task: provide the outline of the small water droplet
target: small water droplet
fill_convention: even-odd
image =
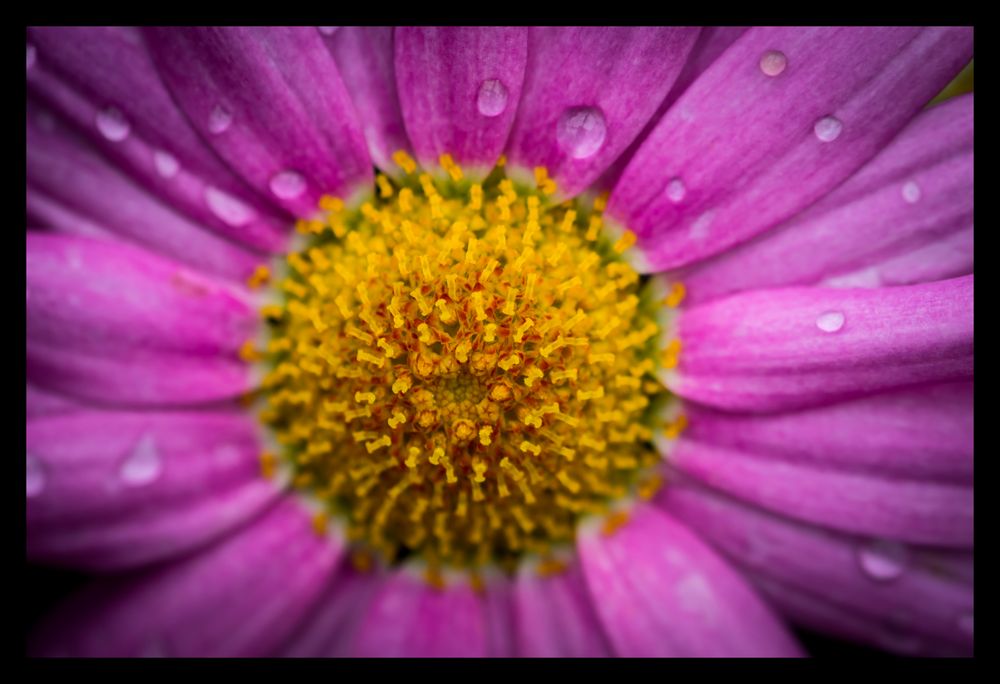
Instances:
[[[831,142],[838,138],[842,131],[843,126],[841,121],[831,115],[820,119],[814,124],[814,135],[822,142]]]
[[[709,231],[711,224],[714,219],[714,212],[710,210],[703,213],[691,224],[689,231],[689,237],[694,240],[703,240],[708,237]]]
[[[961,631],[971,637],[974,635],[974,616],[972,612],[968,612],[959,616],[958,621],[958,625]]]
[[[326,36],[330,36],[334,34],[338,30],[339,26],[317,26],[320,33]]]
[[[26,46],[26,69],[30,70],[36,62],[37,56],[37,51],[34,45],[28,43]]]
[[[686,195],[686,187],[682,180],[678,177],[674,177],[667,185],[666,190],[666,195],[669,200],[674,203],[680,203]]]
[[[221,105],[216,105],[209,115],[208,126],[210,132],[217,135],[226,131],[231,125],[233,118],[231,113]]]
[[[887,540],[872,540],[862,545],[858,550],[858,558],[860,566],[866,575],[877,581],[891,581],[901,576],[909,563],[910,557],[908,548],[900,543]]]
[[[240,227],[251,221],[255,216],[254,210],[236,198],[219,189],[210,186],[205,189],[204,196],[206,203],[214,215],[227,224],[234,227]]]
[[[180,166],[178,160],[171,153],[161,150],[156,150],[153,154],[154,167],[160,176],[167,179],[173,178],[178,173]]]
[[[44,467],[41,461],[30,453],[26,455],[26,497],[31,498],[36,497],[41,494],[45,487],[46,481],[46,477]]]
[[[154,481],[160,474],[162,470],[162,462],[154,440],[151,435],[143,435],[130,453],[121,464],[119,471],[119,476],[125,484],[132,486],[142,486]]]
[[[101,134],[108,140],[114,142],[120,142],[127,138],[131,130],[130,123],[121,111],[114,107],[109,107],[97,113],[96,118],[96,125]]]
[[[922,193],[918,184],[913,181],[909,181],[902,186],[901,194],[905,201],[912,204],[920,200]]]
[[[572,107],[563,112],[557,124],[557,141],[562,149],[571,157],[575,159],[583,159],[591,156],[597,152],[603,144],[606,136],[606,125],[604,116],[600,109],[595,107]]]
[[[294,171],[286,170],[276,174],[269,180],[269,186],[272,193],[277,197],[281,199],[292,199],[301,195],[306,190],[306,181],[302,175]]]
[[[843,313],[838,311],[831,311],[820,314],[816,320],[816,325],[819,330],[828,333],[834,333],[840,330],[843,326],[845,322],[845,317]]]
[[[477,107],[480,114],[487,117],[495,117],[499,115],[506,109],[509,96],[508,88],[498,79],[488,79],[483,81],[479,88],[477,95]]]
[[[762,55],[760,59],[759,66],[760,70],[766,75],[770,77],[775,77],[781,74],[785,69],[787,65],[787,59],[784,53],[776,50],[769,50]]]

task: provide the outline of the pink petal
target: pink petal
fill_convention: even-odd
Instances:
[[[588,187],[630,143],[649,119],[676,79],[698,35],[695,28],[593,27],[534,27],[529,30],[528,60],[520,104],[507,146],[509,161],[529,169],[544,165],[559,184],[560,196],[571,197]]]
[[[360,118],[369,153],[376,166],[389,174],[399,170],[390,157],[397,150],[410,150],[396,87],[393,42],[393,29],[389,27],[344,27],[324,39],[334,58],[345,85],[351,96]]]
[[[123,239],[203,271],[231,279],[243,280],[265,259],[210,231],[164,204],[106,160],[100,152],[65,126],[58,125],[47,128],[37,125],[37,117],[28,115],[27,141],[28,205],[32,206],[32,195],[40,191],[43,198],[41,206],[47,226],[60,232],[78,235],[92,233],[91,226],[98,225],[104,234]],[[46,206],[46,202],[57,204],[56,208]]]
[[[602,657],[612,655],[611,647],[589,598],[579,566],[575,564],[562,573],[546,577],[539,576],[536,569],[523,566],[515,581],[514,590],[517,648],[518,655],[524,657]]]
[[[307,614],[328,583],[342,549],[333,539],[317,537],[304,510],[295,502],[287,499],[249,526],[212,548],[170,565],[124,579],[116,577],[101,581],[67,604],[35,635],[32,651],[38,655],[64,655],[88,657],[154,655],[198,657],[262,656],[274,652]]]
[[[46,416],[70,413],[80,410],[82,406],[79,402],[69,396],[47,390],[29,381],[26,385],[26,419],[30,420]]]
[[[482,175],[492,167],[502,152],[520,102],[527,52],[527,29],[514,27],[400,27],[395,30],[395,70],[397,87],[407,132],[418,162],[426,168],[437,167],[439,155],[449,153],[458,163],[470,166],[469,175]]]
[[[233,411],[163,412],[156,411],[129,413],[81,409],[72,413],[29,420],[27,427],[28,498],[27,503],[27,550],[29,558],[100,570],[118,569],[170,558],[204,545],[253,517],[278,496],[278,489],[260,477],[258,429],[250,415]]]
[[[909,547],[895,541],[852,536],[791,521],[686,482],[672,482],[661,494],[659,503],[723,553],[750,571],[788,588],[821,596],[847,613],[865,617],[880,628],[875,640],[891,624],[905,631],[968,649],[972,646],[971,635],[963,633],[958,624],[959,617],[972,611],[973,591],[971,583],[944,574],[932,555],[917,547]],[[815,627],[824,628],[826,623],[810,621]]]
[[[951,280],[912,286],[876,289],[794,288],[746,292],[684,310],[677,317],[677,333],[682,343],[679,370],[665,373],[667,386],[682,397],[721,408],[764,412],[805,406],[923,383],[971,380],[973,376],[973,275]]]
[[[693,263],[741,242],[796,213],[831,190],[876,153],[970,60],[972,49],[970,28],[827,28],[767,27],[749,29],[684,92],[633,158],[612,193],[608,214],[638,233],[646,267],[653,272]],[[761,62],[777,50],[786,62],[780,73]]]
[[[723,412],[692,403],[685,405],[688,426],[685,436],[701,443],[732,448],[761,458],[890,478],[905,478],[933,482],[971,484],[973,476],[973,388],[971,382],[939,385],[925,385],[795,412],[760,415]]]
[[[373,181],[370,162],[354,106],[320,34],[312,27],[246,27],[238,28],[177,28],[147,29],[146,38],[156,65],[172,94],[200,134],[235,171],[261,193],[298,216],[312,215],[323,192],[348,198],[361,187],[369,187]]]
[[[630,521],[610,537],[596,534],[594,530],[580,535],[579,542],[583,567],[594,604],[616,653],[628,657],[671,656],[694,657],[783,657],[799,655],[800,649],[781,623],[740,576],[681,524],[651,506],[643,506],[634,510]]]
[[[366,657],[482,657],[487,655],[487,622],[483,602],[466,583],[454,584],[439,590],[405,569],[395,572],[380,589],[358,631],[350,651],[352,655]]]
[[[821,283],[849,286],[876,286],[884,284],[910,284],[972,273],[973,171],[973,98],[971,94],[922,112],[899,136],[841,186],[790,221],[716,257],[695,265],[683,277],[692,304],[746,289]],[[888,265],[901,258],[908,270]]]
[[[751,455],[735,449],[713,446],[682,436],[664,456],[672,466],[704,483],[751,503],[793,518],[853,533],[892,538],[914,543],[971,549],[973,542],[973,491],[972,486],[901,479],[854,473]]]
[[[31,28],[29,35],[38,57],[28,75],[29,89],[76,126],[106,156],[173,207],[196,221],[238,242],[269,251],[280,251],[287,237],[287,219],[251,191],[213,153],[198,136],[174,102],[155,70],[140,33],[136,29],[120,27]],[[242,207],[241,213],[221,211],[222,205],[207,200],[220,194],[231,198],[230,205]]]

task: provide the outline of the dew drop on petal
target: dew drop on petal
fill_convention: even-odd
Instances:
[[[887,540],[872,540],[860,546],[858,550],[858,559],[860,567],[867,576],[878,581],[891,581],[901,576],[909,563],[910,555],[907,547],[900,543]]]
[[[509,96],[508,88],[498,79],[487,79],[482,82],[478,90],[477,97],[477,108],[480,114],[487,117],[495,117],[499,115],[506,109]]]
[[[334,34],[338,30],[339,26],[317,26],[320,33],[326,36],[330,36]]]
[[[965,634],[969,636],[973,636],[974,626],[974,616],[972,612],[968,612],[959,616],[958,621],[959,629]]]
[[[922,193],[918,184],[913,181],[909,181],[902,186],[901,194],[904,200],[908,203],[912,204],[917,202],[920,200]]]
[[[845,322],[845,317],[843,313],[838,311],[831,311],[820,314],[816,320],[816,325],[819,330],[828,333],[835,333],[842,329]]]
[[[210,113],[208,121],[208,127],[210,132],[217,135],[226,131],[231,125],[233,118],[231,113],[221,105],[216,105]]]
[[[114,107],[109,107],[97,113],[95,121],[99,132],[108,140],[114,142],[119,142],[125,140],[129,135],[131,128],[130,123],[121,111]]]
[[[278,173],[271,177],[269,184],[270,189],[273,194],[280,199],[293,199],[301,195],[306,190],[306,182],[303,176],[297,172],[289,170],[285,170]]]
[[[124,483],[130,486],[140,486],[148,484],[156,479],[162,471],[162,462],[153,437],[149,435],[143,435],[132,450],[122,462],[119,468],[119,476]]]
[[[219,189],[210,186],[205,189],[204,196],[206,203],[213,214],[228,225],[235,227],[243,226],[252,220],[255,216],[254,210],[236,198]]]
[[[28,43],[26,46],[26,69],[30,70],[36,62],[37,56],[37,51],[34,45]]]
[[[784,53],[776,50],[769,50],[761,56],[759,64],[760,70],[766,75],[770,77],[775,77],[781,74],[785,69],[787,65],[787,59]]]
[[[666,187],[666,195],[669,200],[674,203],[680,203],[686,195],[686,187],[681,178],[676,177],[669,181]]]
[[[843,125],[840,120],[832,116],[828,116],[820,119],[814,124],[814,135],[822,142],[831,142],[837,139],[842,131]]]
[[[44,467],[41,461],[30,453],[26,455],[26,496],[30,498],[36,497],[41,494],[45,487],[46,481],[46,477]]]
[[[606,124],[604,116],[600,109],[595,107],[574,107],[564,111],[557,124],[557,141],[564,152],[574,159],[585,159],[595,154],[602,146],[606,136]]]
[[[178,160],[171,153],[161,150],[155,150],[153,154],[153,160],[155,169],[159,176],[166,179],[172,178],[178,173],[180,166]]]
[[[692,223],[689,229],[689,237],[694,240],[701,241],[708,237],[709,231],[711,224],[714,219],[714,212],[710,210],[703,213]]]

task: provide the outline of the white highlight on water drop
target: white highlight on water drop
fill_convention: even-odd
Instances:
[[[115,107],[111,106],[97,113],[95,120],[96,126],[103,137],[112,142],[120,142],[124,140],[129,136],[131,128],[130,123],[122,112]]]
[[[156,172],[162,177],[166,179],[173,178],[179,172],[180,165],[177,159],[171,153],[161,150],[155,150],[153,154],[153,161]]]
[[[678,177],[674,177],[666,186],[666,195],[669,200],[674,203],[680,203],[685,198],[687,190],[685,185],[682,179]]]
[[[281,199],[293,199],[301,195],[306,190],[306,182],[304,176],[294,171],[286,170],[278,173],[271,177],[269,183],[269,187],[272,193],[277,197]]]
[[[841,134],[843,127],[842,121],[832,116],[827,116],[818,120],[814,125],[814,135],[822,142],[831,142],[837,139]]]
[[[921,189],[917,183],[913,181],[908,181],[902,186],[901,193],[904,200],[908,203],[913,204],[919,201],[922,195]]]
[[[26,453],[26,497],[31,498],[39,496],[45,488],[46,482],[46,476],[44,467],[41,461],[30,453]]]
[[[119,469],[119,476],[126,485],[133,486],[140,486],[148,484],[157,479],[162,471],[162,462],[155,441],[152,436],[147,434],[142,436],[128,456],[122,462]]]
[[[606,136],[606,124],[604,116],[600,109],[595,107],[573,107],[564,111],[557,124],[557,141],[560,147],[571,157],[575,159],[585,159],[595,154],[603,144]]]
[[[829,311],[819,315],[816,320],[816,325],[819,330],[828,333],[835,333],[842,329],[845,322],[845,317],[843,313],[839,311]]]
[[[906,546],[897,542],[886,540],[872,540],[863,544],[858,550],[858,559],[861,569],[869,578],[882,582],[894,580],[901,576],[910,562],[910,553]]]
[[[249,223],[256,215],[253,209],[238,199],[219,189],[210,186],[205,189],[204,198],[211,212],[218,218],[230,226],[239,227]]]
[[[226,131],[231,125],[233,118],[231,113],[221,105],[216,105],[213,109],[209,116],[208,123],[209,131],[213,134],[217,135]]]
[[[495,117],[499,115],[506,109],[509,97],[509,92],[506,86],[498,79],[490,79],[484,80],[480,86],[477,93],[477,108],[480,114],[487,117]]]
[[[762,55],[759,62],[759,69],[766,75],[770,77],[775,77],[781,74],[785,69],[787,65],[787,59],[783,52],[775,50],[769,50]]]

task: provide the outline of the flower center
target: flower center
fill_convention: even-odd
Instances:
[[[344,521],[349,540],[391,562],[418,554],[433,568],[447,566],[475,569],[494,562],[510,570],[525,553],[546,554],[574,540],[577,523],[588,514],[609,514],[616,501],[650,489],[659,458],[651,445],[655,398],[665,391],[655,379],[660,358],[655,299],[638,274],[621,256],[635,239],[629,231],[615,242],[602,229],[603,197],[587,207],[578,199],[558,204],[549,201],[556,188],[544,169],[536,169],[536,187],[519,187],[506,178],[501,164],[481,183],[471,183],[447,154],[440,160],[448,178],[437,181],[419,172],[410,157],[398,152],[395,159],[406,172],[398,182],[378,175],[376,197],[352,211],[332,197],[320,202],[326,218],[298,223],[308,246],[288,255],[286,273],[279,285],[285,303],[263,309],[272,335],[263,356],[270,368],[263,382],[267,405],[260,415],[284,450],[280,456],[292,467],[294,486],[312,493],[326,505],[326,513]]]

